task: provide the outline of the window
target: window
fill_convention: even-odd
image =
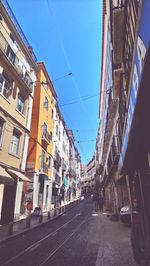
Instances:
[[[42,149],[41,162],[41,169],[44,169],[45,161],[46,156],[46,152],[43,150]]]
[[[19,155],[20,145],[21,133],[19,132],[15,129],[14,128],[13,133],[10,145],[10,151],[12,154]]]
[[[61,137],[61,132],[59,130],[59,141]]]
[[[58,136],[58,125],[56,125],[56,136]]]
[[[44,121],[43,128],[43,135],[46,135],[47,131],[47,125]]]
[[[53,135],[51,131],[50,134],[50,142],[52,142]]]
[[[18,97],[17,110],[23,114],[24,114],[25,102],[25,101],[24,97],[20,94],[19,93]]]
[[[6,54],[12,64],[14,65],[16,56],[15,55],[15,54],[9,45],[8,45]]]
[[[46,108],[47,112],[48,110],[49,103],[47,97],[45,95],[44,108]]]
[[[4,127],[5,121],[1,119],[0,120],[0,146],[2,146],[2,143],[4,131]]]
[[[54,116],[54,111],[55,110],[51,109],[51,117],[53,120]]]
[[[32,80],[31,80],[29,75],[26,71],[25,73],[26,74],[22,76],[23,79],[26,84],[30,89],[32,85]]]
[[[49,155],[48,160],[48,168],[52,167],[51,166],[51,157]]]
[[[11,90],[12,92],[9,80],[3,75],[0,75],[0,93],[5,97],[8,99],[9,99],[11,95]]]

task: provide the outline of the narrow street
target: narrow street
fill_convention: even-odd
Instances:
[[[27,265],[38,266],[42,265],[61,266],[84,266],[117,266],[124,265],[122,266],[130,265],[135,266],[136,264],[132,257],[132,252],[130,244],[130,228],[125,226],[119,222],[114,222],[110,221],[105,213],[96,213],[93,209],[93,202],[89,199],[85,199],[77,205],[56,219],[42,226],[32,230],[25,234],[21,235],[1,244],[0,249],[0,265],[10,265],[14,266]]]

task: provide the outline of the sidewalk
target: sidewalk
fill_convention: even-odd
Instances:
[[[41,215],[37,216],[29,216],[26,218],[19,220],[15,222],[10,223],[6,225],[0,225],[0,243],[5,241],[22,233],[33,229],[38,226],[40,226],[58,217],[71,208],[79,202],[79,199],[75,201],[63,206],[60,208],[53,209],[49,212],[45,212]]]
[[[99,216],[100,227],[99,228],[101,237],[100,238],[99,246],[97,256],[96,262],[96,266],[121,266],[119,265],[126,266],[137,266],[136,262],[134,261],[131,244],[130,237],[130,232],[131,228],[130,227],[123,224],[120,220],[116,221],[115,220],[111,220],[110,217],[107,212],[103,212],[98,214]]]

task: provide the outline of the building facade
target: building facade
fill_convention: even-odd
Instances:
[[[36,78],[36,72],[37,68],[36,63],[36,59],[31,48],[28,43],[21,29],[8,4],[7,1],[1,1],[0,4],[0,80],[0,205],[1,223],[5,224],[17,219],[20,215],[24,213],[24,187],[25,183],[31,181],[24,175],[25,169],[30,129],[33,99],[34,89],[34,85]]]
[[[54,111],[57,100],[57,96],[45,66],[44,63],[37,63],[38,65],[37,81],[35,86],[34,99],[32,115],[32,119],[30,136],[30,140],[28,150],[27,164],[26,169],[28,177],[33,181],[32,185],[28,185],[26,193],[27,202],[32,201],[33,209],[40,206],[43,211],[49,211],[51,207],[52,187],[52,170],[54,159],[53,155],[54,145],[54,126],[55,122]]]
[[[63,137],[64,128],[62,116],[59,107],[57,103],[54,109],[54,122],[55,120],[54,129],[54,143],[53,156],[54,160],[52,172],[53,181],[52,188],[52,199],[53,205],[54,207],[58,207],[60,204],[61,199],[60,192],[61,189],[63,184],[62,174],[62,165],[63,159],[62,161],[63,153],[63,143],[64,135]]]
[[[81,175],[81,180],[82,194],[86,194],[93,193],[93,192],[95,189],[97,184],[96,181],[96,165],[95,156],[93,156],[93,157],[89,162],[87,165],[82,166]]]
[[[75,145],[75,139],[72,130],[68,129],[67,130],[67,134],[69,138],[69,167],[67,172],[66,173],[68,185],[67,192],[67,197],[69,201],[72,201],[80,197],[81,193],[81,159],[78,150]]]
[[[149,1],[125,1],[103,1],[103,50],[101,80],[100,111],[100,124],[98,133],[96,150],[98,163],[99,177],[101,185],[105,198],[105,208],[119,214],[120,207],[130,204],[131,210],[132,235],[131,236],[134,256],[137,262],[140,263],[144,260],[147,266],[149,262],[148,255],[150,251],[150,236],[149,195],[149,133],[150,127],[148,118],[149,110],[149,93],[148,86],[149,82],[148,71],[150,64],[149,57],[150,31],[148,27],[150,20],[149,13],[150,9],[150,5]],[[107,105],[107,90],[104,86],[108,81],[108,77],[104,69],[106,65],[108,61],[112,69],[109,74],[112,78],[112,84],[110,104]],[[112,46],[111,58],[108,56],[109,52],[107,53],[109,46]],[[110,31],[105,30],[110,27]],[[103,98],[104,92],[106,96]],[[106,40],[109,40],[107,44]]]
[[[127,96],[125,99],[125,104],[127,110],[124,116],[122,135],[121,142],[122,140],[121,151],[119,161],[119,173],[125,176],[127,182],[131,207],[132,231],[132,241],[134,256],[138,263],[144,260],[147,265],[150,263],[149,257],[150,249],[150,232],[149,197],[149,171],[150,167],[149,160],[149,138],[150,126],[148,116],[149,118],[149,101],[150,97],[149,90],[149,78],[150,54],[150,32],[149,27],[150,19],[149,15],[150,7],[150,1],[130,1],[125,3],[125,17],[126,25],[124,33],[124,38],[125,42],[124,47],[125,50],[123,59],[124,65],[124,70],[125,85]],[[123,101],[123,97],[120,97],[120,101]]]

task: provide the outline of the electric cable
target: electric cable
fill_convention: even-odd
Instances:
[[[50,4],[48,0],[46,0],[49,12],[53,19],[55,27],[56,31],[55,29],[55,34],[57,34],[57,37],[59,41],[61,49],[65,59],[67,65],[69,69],[72,69],[71,66],[67,53],[65,49],[64,45],[60,31],[58,24],[58,17],[56,20],[54,13],[51,9]],[[70,78],[72,78],[72,80],[74,87],[76,90],[79,96],[80,100],[81,103],[84,111],[86,111],[86,110],[84,106],[83,102],[81,98],[81,95],[80,90],[76,81],[75,77],[74,76]]]

